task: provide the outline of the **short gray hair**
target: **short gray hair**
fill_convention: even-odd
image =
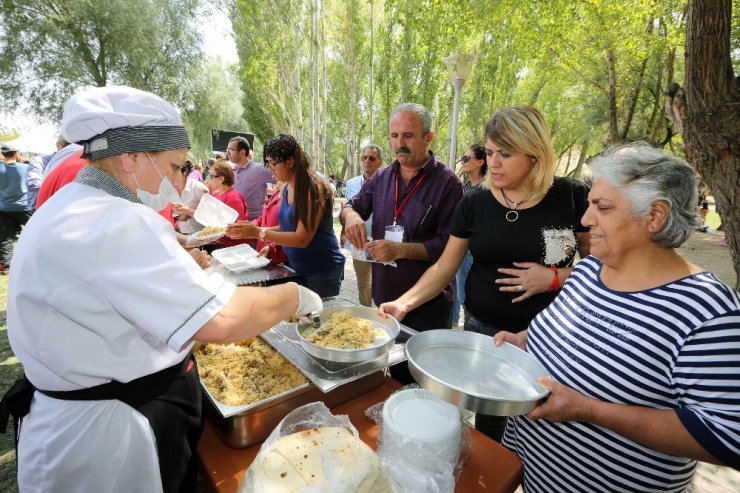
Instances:
[[[390,119],[401,113],[412,113],[417,115],[421,121],[422,135],[423,136],[427,134],[431,131],[432,123],[432,113],[424,106],[417,103],[403,103],[396,107],[391,114]]]
[[[618,188],[630,200],[634,217],[643,218],[648,215],[654,202],[661,201],[669,205],[669,214],[663,229],[651,238],[656,245],[665,248],[676,248],[687,240],[698,223],[696,211],[697,197],[695,170],[682,159],[666,154],[661,150],[650,147],[647,143],[639,142],[631,144],[614,146],[592,160],[591,167],[594,181],[601,179]]]
[[[378,145],[370,143],[363,147],[360,154],[364,154],[365,151],[369,149],[374,150],[378,153],[381,163],[383,159],[382,152],[382,150]]]

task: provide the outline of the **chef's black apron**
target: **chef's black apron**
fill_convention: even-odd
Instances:
[[[0,403],[0,432],[5,432],[9,415],[13,414],[16,431],[16,449],[20,430],[18,421],[29,412],[32,397],[35,390],[54,398],[65,400],[105,400],[116,399],[129,405],[147,418],[155,436],[163,489],[164,493],[194,492],[197,476],[197,466],[195,458],[195,448],[202,430],[201,407],[201,394],[196,361],[190,354],[183,362],[150,375],[125,383],[114,381],[94,387],[72,391],[48,391],[35,389],[25,377],[18,380],[5,395]]]

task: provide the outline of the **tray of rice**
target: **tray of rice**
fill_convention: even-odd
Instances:
[[[321,324],[317,327],[307,323],[299,323],[296,328],[302,348],[310,355],[328,361],[345,363],[366,361],[381,356],[389,351],[400,331],[400,326],[396,319],[390,316],[384,318],[377,314],[377,310],[369,307],[348,305],[326,307],[319,313]]]
[[[206,397],[204,404],[205,415],[222,441],[228,446],[234,448],[246,448],[265,440],[280,421],[294,409],[310,402],[323,401],[329,408],[338,405],[381,385],[385,378],[382,371],[358,376],[349,383],[339,386],[328,392],[324,392],[308,380],[299,369],[259,337],[233,344],[197,344],[192,351],[197,361],[202,390]]]

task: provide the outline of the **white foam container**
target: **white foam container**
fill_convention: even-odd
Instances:
[[[459,458],[462,429],[462,418],[458,408],[438,398],[424,389],[406,389],[393,394],[385,403],[383,409],[383,424],[382,435],[384,447],[392,447],[403,456],[424,468],[433,461],[444,461],[454,466]]]
[[[265,257],[260,257],[256,251],[247,244],[242,244],[231,247],[214,250],[211,255],[228,269],[233,272],[241,272],[252,269],[264,267],[270,263],[270,260]]]
[[[238,212],[219,200],[208,194],[204,194],[201,199],[195,212],[194,217],[196,221],[204,226],[225,227],[229,224],[234,223],[238,217]]]

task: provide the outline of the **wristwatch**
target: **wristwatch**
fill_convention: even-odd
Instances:
[[[267,228],[260,228],[259,236],[258,236],[260,241],[266,241],[265,238],[266,238],[266,234],[268,230]]]

